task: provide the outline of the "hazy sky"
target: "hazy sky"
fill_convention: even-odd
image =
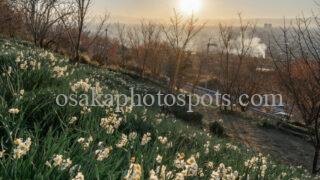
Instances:
[[[183,2],[200,1],[196,3],[201,4],[200,10],[195,14],[202,19],[226,19],[235,18],[240,11],[246,18],[281,18],[286,17],[288,18],[295,17],[303,12],[306,15],[310,14],[311,10],[316,10],[314,0],[94,0],[93,13],[105,12],[106,11],[110,12],[113,18],[126,19],[142,18],[161,19],[165,19],[172,15],[173,9],[178,9],[182,7]]]

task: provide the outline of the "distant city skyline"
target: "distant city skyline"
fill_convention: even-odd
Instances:
[[[312,14],[312,11],[317,11],[316,3],[312,0],[93,0],[92,15],[101,14],[107,12],[109,13],[114,21],[121,21],[134,22],[142,18],[149,19],[153,19],[161,21],[166,21],[173,13],[174,8],[179,11],[182,5],[189,3],[191,7],[197,5],[201,4],[195,15],[202,20],[209,21],[228,20],[237,18],[237,14],[240,13],[246,18],[253,19],[263,19],[271,21],[277,19],[290,18],[294,18],[302,14],[308,16]]]

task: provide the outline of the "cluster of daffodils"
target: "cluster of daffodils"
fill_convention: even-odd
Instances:
[[[205,166],[205,167],[209,169],[213,169],[214,167],[214,163],[211,161],[210,161],[206,163]]]
[[[100,126],[106,130],[108,134],[113,134],[115,130],[116,130],[120,127],[122,120],[122,118],[118,117],[118,115],[114,113],[111,113],[108,117],[104,118],[101,119]]]
[[[265,157],[260,153],[258,154],[260,155],[252,157],[251,159],[246,161],[244,165],[250,170],[251,169],[255,170],[259,170],[260,172],[259,176],[264,177],[265,177],[266,172],[267,168],[267,158]]]
[[[49,60],[54,62],[55,60],[56,62],[56,59],[54,55],[52,55],[54,54],[50,52],[46,52],[49,59]]]
[[[204,143],[205,153],[206,155],[209,154],[210,150],[209,149],[210,145],[210,141],[207,141],[205,145]]]
[[[24,91],[23,89],[18,92],[20,93],[16,93],[14,94],[18,99],[22,99],[25,93],[25,89]]]
[[[182,170],[180,174],[179,172],[178,175],[175,175],[179,177],[179,176],[183,175],[183,177],[190,177],[197,176],[198,174],[198,165],[195,159],[195,156],[193,155],[186,161],[185,162],[185,157],[184,153],[178,153],[177,157],[174,162],[175,167]]]
[[[149,140],[150,142],[152,138],[151,137],[151,133],[147,132],[149,133],[144,134],[141,141],[141,145],[145,145],[149,143]]]
[[[27,61],[23,61],[20,65],[20,69],[22,70],[26,70],[28,67]]]
[[[78,118],[74,116],[75,117],[71,117],[69,121],[70,126],[71,125],[75,124],[78,120]]]
[[[11,108],[11,110],[10,108],[8,112],[11,114],[17,114],[21,111],[17,108]]]
[[[13,158],[15,159],[19,159],[23,156],[27,154],[30,150],[31,145],[32,143],[31,138],[27,138],[24,142],[23,139],[19,138],[17,139],[15,139],[14,143],[16,146],[14,150],[13,151],[14,153]]]
[[[62,67],[56,66],[53,68],[54,76],[52,77],[56,78],[60,78],[66,76],[70,75],[67,73],[66,73],[68,69],[68,67],[66,66]]]
[[[163,157],[162,156],[158,154],[156,158],[156,162],[160,164],[161,164]]]
[[[32,60],[28,62],[30,63],[29,64],[32,70],[34,70],[38,69],[38,71],[41,67],[41,63],[36,61],[37,60]]]
[[[121,107],[120,109],[125,118],[126,121],[126,119],[128,114],[132,112],[133,110],[133,105],[132,107],[131,102],[128,102],[128,104],[131,104],[124,107]]]
[[[102,161],[108,158],[110,154],[111,153],[113,148],[111,147],[104,147],[106,148],[102,148],[95,151],[96,158],[98,161]]]
[[[80,113],[83,115],[87,114],[92,112],[91,108],[85,105],[80,104],[80,105],[82,108]]]
[[[60,59],[56,58],[54,54],[50,52],[46,51],[43,52],[41,52],[41,53],[37,55],[43,59],[48,60],[49,60],[50,65],[53,67],[57,64],[58,60],[62,62],[65,61],[63,62],[68,62],[68,60],[66,59]]]
[[[127,135],[123,134],[122,135],[120,140],[116,145],[117,148],[122,148],[126,146],[128,142],[128,138]]]
[[[158,178],[155,171],[153,170],[152,169],[149,173],[149,180],[158,180]]]
[[[23,51],[22,53],[21,51],[17,53],[15,62],[18,63],[22,62],[24,58],[24,56]]]
[[[161,144],[165,145],[168,141],[168,138],[167,137],[159,136],[158,139],[159,140]]]
[[[1,50],[2,51],[6,49],[7,49],[14,48],[12,49],[16,48],[9,43],[11,42],[5,41],[6,42],[2,45]]]
[[[75,93],[82,91],[86,92],[90,92],[89,91],[91,87],[91,84],[89,83],[89,79],[87,78],[84,80],[82,80],[82,79],[71,86],[71,90]]]
[[[15,62],[18,64],[20,69],[22,70],[26,70],[30,67],[33,70],[40,69],[41,67],[41,63],[36,61],[37,60],[31,60],[27,61],[24,56],[22,52],[19,52],[17,55]]]
[[[25,91],[26,90],[22,89],[18,92],[13,94],[16,98],[20,100],[23,99],[24,93],[25,95]],[[12,109],[17,109],[15,108],[14,108]]]
[[[222,179],[225,180],[223,179],[230,180],[234,180],[238,179],[239,175],[240,174],[236,171],[233,171],[231,167],[227,167],[227,169],[223,163],[221,163],[218,168],[214,171],[212,172],[210,180],[218,180]]]
[[[160,124],[165,116],[165,114],[161,113],[162,114],[157,114],[155,117],[156,124]]]
[[[137,137],[137,133],[135,132],[131,132],[129,135],[129,139],[130,141],[134,141]]]
[[[219,152],[221,150],[221,146],[222,145],[218,144],[213,147],[213,148],[215,152]]]
[[[2,76],[7,76],[5,75],[9,76],[13,73],[11,72],[13,71],[11,66],[9,66],[7,70],[5,71],[7,72],[2,73]]]
[[[231,144],[232,143],[227,143],[226,146],[226,148],[232,150],[236,151],[240,149],[236,146]]]
[[[0,158],[3,158],[6,151],[7,150],[1,150],[0,153]]]
[[[170,148],[173,147],[173,143],[171,141],[169,142],[167,137],[161,136],[158,137],[159,142],[163,145],[166,145],[166,148]]]
[[[170,171],[166,172],[166,168],[167,169],[165,165],[161,165],[163,166],[157,166],[156,170],[153,170],[153,169],[149,171],[149,179],[152,180],[157,180],[161,179],[159,180],[171,179],[173,178],[173,174],[172,171]]]
[[[103,92],[103,88],[100,83],[101,82],[95,82],[95,84],[94,81],[96,80],[92,79],[90,83],[89,77],[85,79],[81,79],[81,80],[77,82],[72,85],[73,84],[70,84],[71,88],[71,90],[75,93],[81,92],[82,91],[88,93],[91,88],[96,94],[101,94]],[[92,81],[94,83],[94,85],[91,84]]]
[[[103,88],[101,86],[100,82],[96,82],[95,85],[94,89],[96,94],[101,94],[103,90]]]
[[[46,56],[47,60],[48,58],[52,66],[54,66],[55,65],[57,60],[55,56],[54,57],[53,53],[49,52],[46,51],[43,55],[45,58]]]
[[[46,165],[51,168],[52,166],[53,164],[53,167],[56,167],[63,171],[64,170],[65,170],[71,167],[72,163],[72,160],[71,162],[70,158],[65,159],[63,156],[64,155],[54,155],[52,159],[53,163],[51,166],[51,164],[48,160],[46,163]]]
[[[70,180],[84,180],[85,179],[83,174],[80,172],[78,172],[76,176]]]
[[[93,137],[90,135],[88,139],[86,139],[82,137],[77,140],[77,142],[81,145],[84,150],[87,150],[90,146],[90,145],[93,141]]]
[[[142,176],[142,169],[140,164],[136,163],[135,162],[135,158],[132,158],[131,161],[129,168],[125,177],[123,178],[126,180],[140,180]]]

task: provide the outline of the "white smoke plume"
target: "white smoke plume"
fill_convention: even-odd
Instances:
[[[235,40],[234,40],[231,42],[232,46],[230,51],[231,53],[236,55],[241,54],[241,50],[243,46],[243,49],[248,49],[248,53],[247,54],[253,57],[262,58],[260,57],[265,58],[266,56],[267,45],[262,42],[260,38],[256,37],[244,39],[244,40],[240,37],[239,37]]]

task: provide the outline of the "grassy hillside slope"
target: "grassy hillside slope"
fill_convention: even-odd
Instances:
[[[128,106],[120,113],[116,113],[114,107],[93,107],[67,106],[61,107],[56,104],[56,98],[57,94],[90,93],[89,88],[94,87],[106,94],[129,93],[129,88],[133,87],[138,92],[142,93],[159,91],[159,87],[141,80],[135,80],[126,75],[85,65],[72,64],[65,58],[37,48],[26,42],[0,39],[0,179],[134,179],[220,179],[233,179],[250,177],[250,179],[306,179],[310,177],[303,168],[285,166],[277,163],[269,158],[252,152],[238,145],[233,145],[226,139],[216,137],[210,133],[182,122],[171,115],[163,115],[158,108],[132,107]]]

